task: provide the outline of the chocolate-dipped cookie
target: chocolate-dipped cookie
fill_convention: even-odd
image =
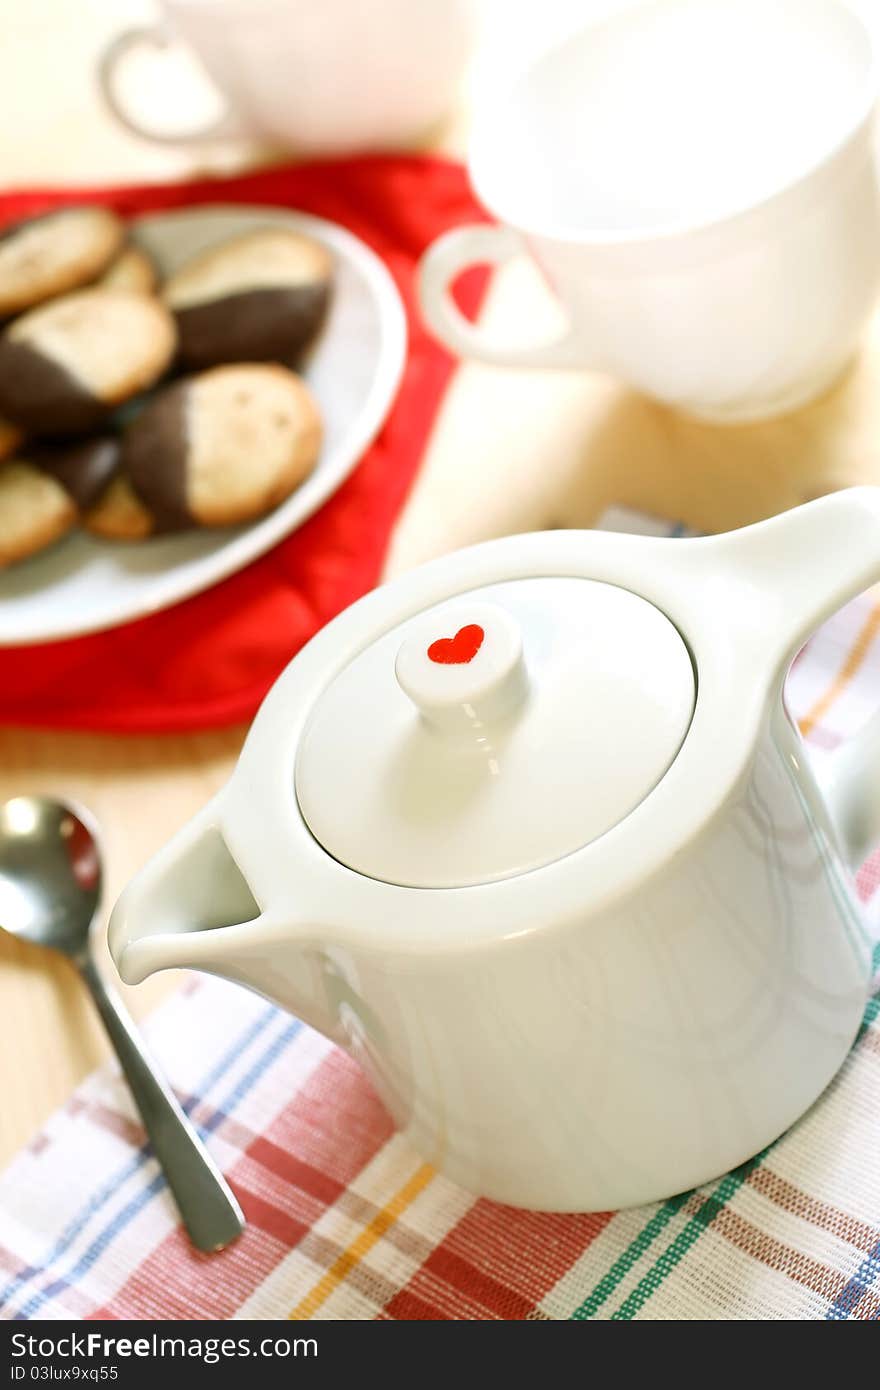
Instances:
[[[59,446],[29,446],[26,451],[26,460],[57,480],[66,490],[80,512],[85,511],[100,497],[118,471],[120,458],[120,444],[117,437],[108,435]]]
[[[145,251],[133,244],[128,244],[104,272],[96,283],[98,287],[148,294],[155,292],[158,282],[158,275],[155,265]]]
[[[181,359],[188,368],[197,370],[223,363],[250,361],[277,361],[293,365],[313,340],[325,318],[329,303],[333,266],[329,251],[314,239],[282,228],[266,228],[229,240],[192,259],[167,281],[161,293],[177,319]]]
[[[119,218],[107,209],[94,206],[82,206],[63,209],[13,224],[0,231],[0,317],[6,317],[23,311],[45,300],[87,284],[101,274],[117,254],[125,239],[125,229]]]
[[[0,414],[33,433],[49,435],[85,433],[99,426],[111,409],[154,383],[168,367],[175,350],[174,323],[164,306],[149,296],[116,290],[88,289],[59,298],[16,319],[0,337]]]
[[[122,469],[163,530],[191,525],[224,526],[252,520],[279,504],[313,470],[322,440],[319,411],[304,381],[280,365],[240,365],[215,368],[165,388],[131,423],[123,440]]]
[[[23,440],[24,433],[19,426],[14,425],[8,421],[0,419],[0,463],[14,454]]]

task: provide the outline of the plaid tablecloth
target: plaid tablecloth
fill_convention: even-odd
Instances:
[[[243,1239],[218,1256],[201,1256],[191,1250],[118,1073],[110,1067],[91,1076],[0,1178],[0,1314],[7,1319],[173,1318],[601,1319],[877,1319],[880,1304],[880,997],[872,998],[848,1062],[812,1110],[768,1151],[700,1190],[634,1211],[573,1216],[523,1212],[475,1198],[434,1173],[398,1134],[355,1062],[299,1022],[245,992],[218,981],[194,978],[153,1017],[148,1031],[153,1048],[238,1194],[249,1222]],[[827,754],[880,704],[880,600],[866,596],[849,605],[815,637],[789,676],[789,700],[816,758]],[[880,933],[880,853],[864,866],[857,882],[876,935]]]

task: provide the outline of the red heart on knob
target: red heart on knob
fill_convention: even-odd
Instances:
[[[427,654],[430,660],[439,664],[467,664],[475,657],[483,642],[485,634],[483,628],[476,624],[470,624],[463,627],[451,638],[442,638],[435,641],[428,647]]]

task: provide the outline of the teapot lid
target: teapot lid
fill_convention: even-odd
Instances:
[[[296,796],[309,831],[332,857],[360,874],[399,885],[424,888],[463,887],[507,878],[547,865],[589,844],[627,816],[662,779],[683,744],[695,706],[695,678],[689,651],[674,624],[649,601],[612,584],[584,578],[539,577],[486,585],[426,609],[384,633],[355,656],[326,687],[309,715],[299,746],[295,772]]]

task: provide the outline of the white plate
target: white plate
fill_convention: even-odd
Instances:
[[[385,418],[400,380],[406,349],[406,320],[398,292],[384,265],[362,242],[335,224],[302,214],[257,207],[223,206],[145,216],[133,223],[132,234],[152,255],[163,273],[169,273],[195,253],[226,238],[272,223],[309,233],[330,247],[336,262],[335,292],[328,320],[303,372],[321,407],[326,432],[321,457],[313,473],[288,500],[263,519],[244,528],[193,532],[130,544],[105,542],[79,532],[31,559],[0,573],[0,646],[37,643],[94,632],[161,610],[223,579],[264,553],[308,518],[347,478]]]

